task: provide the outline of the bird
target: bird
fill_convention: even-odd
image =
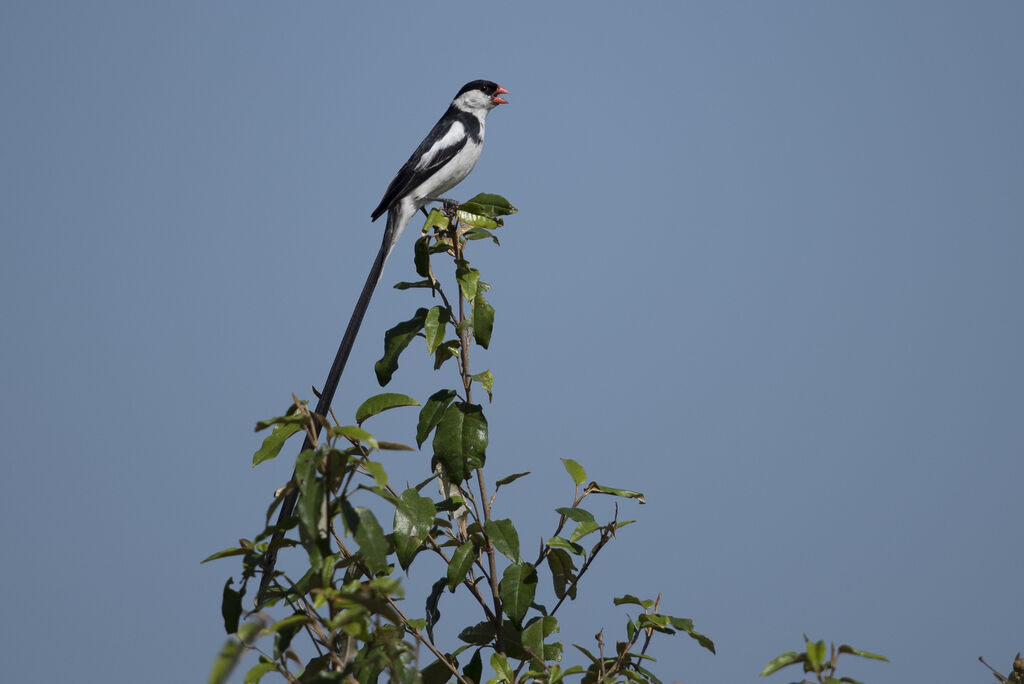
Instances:
[[[464,85],[457,93],[448,108],[390,182],[379,204],[371,213],[371,223],[387,213],[382,243],[353,311],[328,376],[320,393],[315,414],[326,416],[373,293],[382,276],[384,266],[408,224],[419,210],[425,212],[426,205],[435,201],[443,201],[442,194],[452,189],[467,177],[477,163],[482,150],[487,116],[496,106],[509,103],[501,95],[510,93],[507,89],[490,80],[474,80]],[[256,598],[257,606],[261,603],[274,573],[278,547],[283,535],[281,523],[291,515],[298,497],[298,489],[293,484],[282,502],[275,533],[263,558],[263,572]],[[307,434],[302,451],[313,449],[311,435]]]
[[[387,211],[388,215],[384,242],[387,246],[385,261],[414,214],[465,179],[478,161],[483,146],[486,118],[489,112],[499,105],[508,103],[500,95],[510,92],[493,81],[477,80],[465,84],[456,95],[449,107],[391,181],[377,207],[371,214],[371,221],[375,221]]]

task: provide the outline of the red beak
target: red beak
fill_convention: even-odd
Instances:
[[[492,99],[493,104],[508,104],[507,100],[497,96],[503,94],[508,94],[510,91],[499,85]]]

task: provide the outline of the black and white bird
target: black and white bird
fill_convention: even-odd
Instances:
[[[468,175],[478,161],[482,149],[487,114],[498,105],[508,103],[500,95],[510,92],[492,81],[478,80],[466,84],[458,93],[447,110],[391,181],[380,203],[370,216],[373,222],[386,212],[388,216],[385,233],[386,259],[416,211],[454,187]]]
[[[406,227],[416,213],[464,180],[478,161],[482,148],[487,114],[498,105],[508,102],[499,96],[510,92],[492,81],[478,80],[467,83],[461,88],[445,112],[389,184],[380,203],[370,216],[374,222],[386,212],[387,218],[382,244],[362,290],[319,398],[315,414],[327,415],[341,375],[373,293],[382,275],[384,265]],[[274,574],[278,545],[284,532],[277,531],[263,559],[263,573],[257,599],[259,605]],[[281,505],[278,526],[291,515],[298,496],[298,489],[293,485]],[[307,435],[302,451],[313,448],[311,438]]]

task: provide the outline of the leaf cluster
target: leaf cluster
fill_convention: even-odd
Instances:
[[[253,684],[272,671],[290,682],[377,681],[381,675],[402,683],[559,682],[573,675],[583,682],[658,681],[649,669],[648,647],[654,635],[685,634],[713,653],[713,641],[696,631],[691,620],[660,612],[661,597],[643,600],[627,593],[614,601],[628,610],[624,636],[606,649],[603,629],[591,649],[572,643],[581,664],[562,664],[567,650],[559,639],[559,611],[580,596],[582,580],[599,554],[631,520],[620,521],[617,503],[610,518],[601,518],[590,505],[599,494],[644,504],[641,492],[589,482],[584,466],[569,458],[561,459],[572,482],[572,497],[554,511],[553,533],[527,559],[514,520],[496,515],[497,495],[530,473],[520,472],[500,477],[489,490],[485,477],[489,439],[485,407],[474,400],[474,390],[483,390],[492,401],[496,375],[471,368],[470,351],[490,347],[496,312],[484,295],[492,289],[466,257],[466,247],[479,239],[498,243],[497,232],[517,209],[499,195],[482,194],[463,204],[431,212],[415,245],[414,262],[420,281],[398,283],[398,289],[426,291],[434,301],[384,333],[384,353],[374,366],[379,383],[386,387],[399,369],[399,361],[417,338],[422,338],[435,369],[454,369],[455,383],[431,392],[424,401],[392,391],[375,395],[359,406],[351,423],[311,412],[306,402],[295,397],[284,414],[256,424],[257,431],[270,430],[252,459],[255,466],[277,458],[288,439],[301,432],[312,447],[297,454],[294,478],[277,492],[260,533],[205,559],[240,557],[242,566],[239,586],[229,577],[223,589],[222,616],[229,639],[211,671],[210,682],[224,682],[246,650],[259,654],[243,681]],[[271,544],[302,554],[304,570],[297,578],[278,571],[259,605],[246,612],[242,601]],[[479,608],[479,618],[459,631],[457,644],[442,644],[435,635],[447,594],[462,592]],[[411,612],[399,579],[423,555],[433,556],[445,566],[416,613]],[[428,447],[432,456],[421,483],[396,488],[386,466],[386,452]],[[378,438],[368,430],[376,415],[419,406],[415,422],[415,447]],[[276,506],[291,491],[299,492],[293,515],[271,525]],[[447,255],[451,278],[444,283],[435,273],[433,259]],[[542,581],[551,587],[555,603],[546,606],[537,600]],[[315,656],[300,657],[299,638]],[[268,614],[281,607],[288,613],[275,621]],[[484,680],[484,657],[495,677]]]

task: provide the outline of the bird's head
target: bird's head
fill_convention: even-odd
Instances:
[[[453,101],[454,106],[465,111],[483,110],[488,111],[500,104],[508,104],[506,100],[500,97],[501,94],[508,94],[509,91],[496,83],[485,80],[476,80],[464,85],[457,94]]]

